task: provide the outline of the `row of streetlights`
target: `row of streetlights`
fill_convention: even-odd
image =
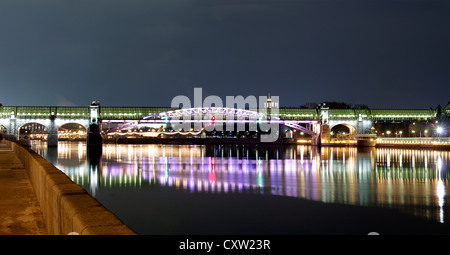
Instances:
[[[445,129],[443,127],[439,126],[437,127],[436,127],[435,131],[439,136],[445,133]],[[401,138],[403,131],[399,130],[401,131],[395,132],[396,137],[399,134]],[[389,136],[391,133],[391,131],[389,130],[386,131],[387,136]],[[428,130],[424,130],[425,135],[427,136],[428,134]],[[414,130],[412,130],[411,133],[415,135],[416,131]],[[421,135],[421,130],[420,132],[420,137]]]

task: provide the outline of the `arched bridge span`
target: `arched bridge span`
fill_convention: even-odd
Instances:
[[[261,112],[237,108],[217,107],[200,107],[196,108],[189,108],[167,111],[147,116],[140,120],[133,121],[111,130],[113,132],[120,130],[133,128],[139,125],[151,124],[186,123],[212,123],[210,122],[227,124],[242,123],[249,123],[265,125],[272,124],[284,125],[292,129],[298,130],[310,135],[315,138],[320,136],[321,131],[319,121],[315,120],[284,120],[278,117]]]

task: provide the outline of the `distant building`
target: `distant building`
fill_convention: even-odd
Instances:
[[[265,108],[269,109],[272,108],[279,108],[278,102],[272,102],[272,100],[270,96],[270,92],[268,95],[268,97],[264,105],[265,107]]]

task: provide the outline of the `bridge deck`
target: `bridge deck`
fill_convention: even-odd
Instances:
[[[5,142],[0,139],[0,235],[43,235],[47,233],[42,213],[32,186],[24,167],[11,148],[7,147]]]
[[[329,109],[329,118],[338,120],[345,119],[358,119],[360,113],[364,119],[368,119],[376,121],[411,120],[428,120],[436,117],[437,109]],[[12,113],[18,118],[49,118],[53,112],[57,118],[69,119],[74,118],[89,118],[89,107],[48,106],[0,106],[0,118],[9,119]],[[100,113],[101,119],[131,119],[138,120],[150,115],[175,110],[175,108],[165,107],[114,107],[102,106]],[[277,109],[276,113],[270,114],[282,119],[297,120],[316,120],[320,119],[320,111],[316,109],[284,108]],[[450,104],[444,108],[444,112],[448,115],[450,114]],[[258,112],[260,109],[249,109],[249,110]]]

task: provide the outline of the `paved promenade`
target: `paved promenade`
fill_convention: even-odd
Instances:
[[[0,235],[43,235],[47,234],[42,212],[41,212],[34,190],[26,172],[22,164],[15,154],[13,150],[7,146],[4,140],[0,140]]]

